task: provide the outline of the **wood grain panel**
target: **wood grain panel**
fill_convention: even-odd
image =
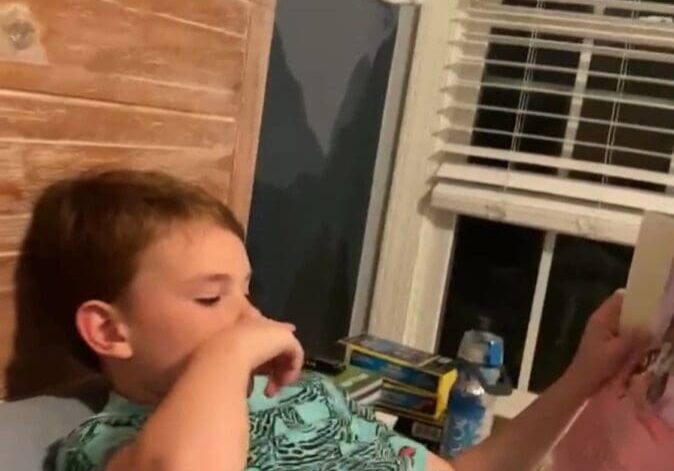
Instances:
[[[28,226],[30,218],[30,213],[22,214],[0,215],[0,256],[8,254],[15,254],[17,253],[23,236]],[[0,324],[0,330],[2,330],[2,324]]]
[[[13,287],[14,271],[16,266],[17,256],[15,255],[6,255],[0,254],[0,296],[3,296],[12,291]]]
[[[263,106],[268,65],[268,57],[259,53],[260,50],[269,51],[273,30],[274,12],[272,8],[276,2],[269,1],[267,6],[251,5],[248,48],[247,52],[245,78],[243,95],[247,97],[250,106],[242,108],[239,118],[239,133],[237,137],[237,155],[246,155],[250,158],[235,160],[232,175],[232,184],[228,201],[231,208],[241,221],[247,221],[250,208],[252,193],[251,189],[253,184],[262,115],[260,111]]]
[[[196,9],[185,4],[195,2],[130,0],[124,2],[80,0],[49,2],[35,0],[0,5],[0,17],[4,25],[0,35],[0,87],[13,90],[35,91],[66,96],[77,96],[115,102],[235,116],[241,103],[240,91],[246,46],[245,38],[238,35],[247,28],[248,6],[245,2],[214,0],[205,1]],[[223,28],[231,28],[235,33],[226,33],[194,23],[194,17],[201,18],[218,11],[222,16],[210,18],[212,22],[223,20]],[[153,9],[159,13],[145,11],[140,8]]]
[[[71,0],[51,1],[32,0],[22,3],[29,10],[24,14],[27,22],[35,28],[34,43],[30,45],[37,50],[30,61],[59,67],[66,66],[78,66],[92,72],[136,76],[163,81],[227,88],[237,88],[241,82],[241,69],[246,43],[244,38],[227,34],[223,31],[196,27],[188,21],[176,21],[165,16],[151,14],[139,9],[125,7],[122,2],[109,1]],[[243,22],[247,21],[244,10],[237,21]],[[175,0],[166,3],[178,4]]]
[[[277,0],[251,0],[251,2],[250,3],[258,5],[268,10],[272,10],[273,11],[277,3]]]
[[[167,19],[183,23],[187,23],[197,27],[211,28],[242,36],[246,34],[249,3],[244,0],[158,0],[118,0],[117,3],[126,7],[157,14]]]
[[[141,104],[145,106],[165,109],[217,114],[215,115],[235,117],[240,107],[241,96],[238,90],[158,80],[149,80],[141,77],[116,74],[96,73],[77,66],[67,66],[57,67],[50,65],[23,63],[0,59],[0,87],[11,90],[39,92],[45,94],[110,101],[122,104]]]
[[[91,143],[164,147],[213,147],[224,153],[231,152],[235,139],[236,127],[232,119],[132,106],[126,106],[89,100],[0,90],[0,142],[57,141],[73,141]]]
[[[13,352],[16,318],[14,312],[13,293],[10,291],[2,291],[0,295],[0,359],[3,365],[7,365],[8,361],[11,357]],[[5,375],[0,375],[0,397],[6,397],[6,380]]]
[[[222,154],[218,149],[142,149],[131,147],[122,148],[101,146],[97,147],[71,145],[9,144],[0,144],[0,167],[7,170],[0,174],[0,215],[22,214],[30,212],[33,202],[41,190],[53,181],[94,169],[98,170],[120,168],[126,168],[140,170],[160,170],[196,183],[222,199],[226,199],[230,183],[233,154]],[[2,237],[1,233],[15,231],[16,227],[5,224],[6,229],[0,228],[0,248],[10,249],[14,243],[18,243],[23,234],[18,234],[10,241]]]

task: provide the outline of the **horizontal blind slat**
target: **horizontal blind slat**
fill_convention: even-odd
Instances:
[[[447,163],[442,167],[450,173],[444,177],[452,180],[488,186],[506,192],[514,190],[540,195],[541,199],[546,196],[559,197],[605,205],[674,214],[674,196],[652,192],[560,177],[536,174],[517,170],[509,170],[470,164],[452,163]]]
[[[527,47],[533,44],[534,47],[556,51],[583,52],[590,51],[596,56],[601,56],[617,58],[624,58],[639,60],[660,62],[669,64],[674,63],[674,53],[640,49],[626,49],[622,47],[613,47],[600,44],[587,45],[582,42],[575,42],[538,38],[533,39],[494,33],[482,33],[468,30],[464,32],[460,39],[449,42],[450,46],[464,50],[473,51],[473,55],[483,55],[489,45],[522,46]],[[630,39],[623,36],[622,41]]]
[[[573,5],[587,6],[589,9],[599,7],[606,9],[618,9],[630,11],[646,12],[650,14],[656,13],[660,13],[667,16],[674,15],[674,4],[660,3],[649,1],[608,0],[560,0],[556,3],[566,6]],[[475,0],[474,3],[492,6],[493,5],[501,5],[502,0]],[[551,7],[550,11],[558,11],[559,9]]]
[[[564,36],[569,36],[581,39],[586,38],[623,43],[627,40],[632,44],[638,44],[650,47],[663,47],[670,48],[674,47],[673,26],[665,27],[646,22],[638,22],[616,17],[601,17],[597,15],[570,14],[556,11],[548,13],[547,11],[521,7],[483,8],[468,7],[462,14],[458,14],[449,21],[467,28],[472,26],[481,27],[495,27],[512,30],[533,31]]]
[[[532,93],[548,94],[569,97],[577,97],[587,100],[594,100],[612,103],[619,102],[623,104],[674,111],[674,100],[641,95],[630,95],[625,93],[607,92],[596,90],[579,94],[573,92],[572,87],[566,87],[556,84],[537,82],[536,86],[525,84],[521,81],[504,79],[495,77],[485,77],[483,81],[467,80],[457,78],[449,80],[450,85],[442,91],[450,94],[457,93],[455,88],[465,88],[477,90],[487,87],[506,90],[525,91]]]
[[[525,164],[563,171],[573,171],[602,176],[618,178],[634,181],[674,187],[674,175],[616,165],[572,159],[547,156],[519,151],[505,150],[486,147],[448,143],[441,147],[440,152],[461,157],[469,156],[504,162],[509,162],[517,164]],[[454,169],[449,167],[442,163],[437,173],[438,177],[450,178]]]
[[[492,189],[479,188],[453,183],[439,183],[431,192],[431,206],[435,208],[492,220],[544,230],[567,234],[590,239],[628,245],[635,245],[642,217],[641,213],[616,210],[608,208],[600,208],[574,202],[535,198],[531,196],[500,192]]]
[[[542,24],[560,25],[585,30],[589,33],[595,33],[594,28],[600,27],[612,32],[623,31],[623,39],[627,36],[637,36],[641,35],[666,38],[674,29],[674,25],[667,23],[657,23],[644,20],[639,17],[626,17],[603,14],[599,12],[575,12],[556,9],[533,8],[533,7],[496,4],[487,4],[477,1],[465,9],[467,18],[491,17],[496,15],[503,20],[515,22],[522,21],[535,21]]]
[[[475,126],[471,127],[450,125],[441,131],[441,135],[448,132],[457,132],[469,136],[473,133],[491,134],[492,135],[517,137],[532,140],[536,140],[563,144],[567,142],[572,145],[589,148],[602,149],[637,155],[649,158],[672,160],[672,153],[666,153],[644,150],[640,148],[579,140],[568,141],[563,138],[531,133],[507,131],[491,128]]]
[[[674,129],[632,123],[619,121],[619,122],[601,119],[578,116],[571,117],[565,114],[553,113],[527,109],[523,110],[516,108],[463,102],[458,99],[451,99],[448,107],[441,111],[450,118],[454,111],[465,111],[471,113],[483,111],[487,111],[510,114],[517,113],[523,114],[527,116],[532,116],[560,120],[575,123],[587,123],[602,126],[611,126],[639,131],[665,135],[670,136],[674,136]]]
[[[496,66],[513,69],[523,69],[532,71],[553,72],[574,76],[576,76],[578,70],[577,66],[569,66],[565,67],[543,64],[520,62],[509,61],[494,59],[486,59],[475,56],[464,56],[448,66],[449,70],[457,66],[463,69],[473,68],[473,73],[465,72],[467,76],[474,76],[476,72],[483,72],[485,65]],[[647,84],[665,87],[674,87],[674,81],[650,77],[634,74],[627,75],[618,73],[590,70],[587,75],[590,78],[622,79],[632,83]]]

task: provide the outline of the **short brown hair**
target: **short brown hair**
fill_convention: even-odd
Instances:
[[[179,180],[163,173],[117,170],[86,174],[54,183],[43,192],[35,204],[30,225],[24,240],[16,276],[18,291],[29,291],[34,302],[39,302],[40,316],[49,316],[44,322],[56,327],[57,333],[63,338],[54,340],[67,342],[70,350],[76,358],[89,367],[98,367],[98,359],[80,337],[75,326],[74,315],[80,305],[88,300],[95,299],[111,303],[119,300],[124,295],[135,275],[140,254],[164,230],[172,223],[207,218],[244,239],[244,229],[224,204],[197,186]]]

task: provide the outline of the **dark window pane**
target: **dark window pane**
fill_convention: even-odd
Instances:
[[[530,387],[532,391],[541,392],[559,377],[570,363],[577,348],[588,317],[603,300],[617,289],[625,286],[632,256],[632,248],[605,243],[596,242],[568,236],[558,236],[550,276],[536,352]]]
[[[473,327],[476,316],[486,316],[494,320],[494,331],[504,336],[506,348],[506,367],[514,379],[518,376],[537,275],[542,245],[543,233],[539,231],[461,216],[459,220],[455,251],[445,312],[445,320],[440,337],[440,353],[454,357],[464,331]]]

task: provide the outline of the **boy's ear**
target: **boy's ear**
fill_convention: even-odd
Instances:
[[[129,339],[129,330],[118,310],[110,304],[100,301],[92,300],[84,303],[80,306],[76,314],[76,324],[80,335],[93,351],[100,356],[119,359],[128,359],[132,357],[133,351]]]

